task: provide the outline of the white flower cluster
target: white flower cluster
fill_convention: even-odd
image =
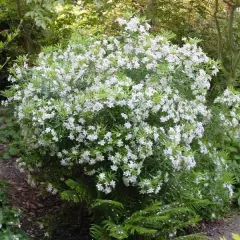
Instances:
[[[218,97],[215,101],[215,103],[217,103],[225,105],[229,111],[228,115],[222,113],[221,115],[220,113],[220,118],[224,126],[229,126],[234,128],[238,128],[239,131],[240,117],[240,94],[234,90],[226,89],[223,94],[222,96]]]
[[[12,93],[7,102],[18,101],[17,116],[22,126],[24,139],[30,152],[37,149],[41,154],[47,153],[58,158],[62,166],[70,168],[77,168],[82,167],[87,175],[96,176],[96,189],[109,194],[121,179],[126,186],[135,186],[143,194],[157,194],[168,180],[169,172],[190,170],[197,165],[196,154],[207,154],[217,160],[217,155],[215,150],[203,143],[205,127],[211,120],[211,113],[206,103],[206,96],[209,89],[211,77],[218,72],[216,63],[206,56],[193,40],[188,41],[181,47],[172,44],[163,36],[152,36],[148,31],[150,26],[145,23],[141,24],[139,19],[133,18],[129,21],[118,19],[119,24],[125,29],[119,37],[106,37],[102,40],[96,39],[80,39],[74,40],[68,45],[67,49],[39,55],[38,65],[34,67],[23,66],[15,69],[15,74],[9,79],[16,83],[12,88]]]

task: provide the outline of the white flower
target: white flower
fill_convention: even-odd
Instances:
[[[121,116],[125,119],[129,118],[128,117],[125,113],[121,113]]]
[[[97,140],[98,138],[99,137],[95,134],[90,134],[87,136],[87,140],[88,139],[91,141]]]
[[[117,145],[119,147],[123,146],[123,141],[122,140],[118,140]]]
[[[135,32],[138,30],[139,20],[139,19],[135,17],[136,18],[132,18],[128,23],[127,21],[125,29],[128,30]]]
[[[74,135],[72,133],[68,136],[70,140],[73,140],[74,139]]]
[[[99,177],[100,180],[104,180],[106,176],[105,173],[101,173],[100,172]]]
[[[111,168],[113,171],[117,171],[118,169],[119,168],[115,165],[112,165]]]
[[[47,187],[47,191],[50,192],[52,192],[53,188],[52,184],[49,183]]]
[[[127,122],[123,125],[128,129],[132,127],[130,126],[132,126],[130,122]]]
[[[125,19],[119,18],[118,17],[117,22],[118,22],[120,26],[128,24],[127,23],[127,21]]]
[[[104,146],[105,145],[105,141],[103,140],[102,140],[98,142],[99,145]]]
[[[112,180],[111,182],[110,180],[110,185],[114,188],[116,184],[116,182]]]
[[[102,184],[98,183],[96,186],[98,190],[99,191],[103,191],[104,188],[103,188]]]

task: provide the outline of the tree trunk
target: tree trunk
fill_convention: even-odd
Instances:
[[[27,54],[32,53],[33,53],[34,50],[33,45],[33,41],[31,37],[31,34],[25,22],[22,23],[22,31],[24,42],[24,46],[23,46]],[[24,18],[23,11],[23,4],[21,0],[16,0],[18,16],[21,22],[22,21],[23,21],[23,16]]]

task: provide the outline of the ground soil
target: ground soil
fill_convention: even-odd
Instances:
[[[0,161],[0,179],[8,181],[8,197],[10,205],[21,209],[23,216],[21,220],[22,225],[22,229],[25,230],[31,239],[41,239],[44,235],[44,230],[42,224],[47,216],[49,216],[57,212],[61,205],[61,201],[55,196],[44,194],[44,195],[36,188],[31,187],[27,182],[25,175],[20,172],[15,166],[15,160],[13,159],[9,161]]]
[[[89,240],[89,228],[90,222],[89,217],[85,210],[79,210],[79,206],[73,205],[71,206],[66,202],[61,201],[56,195],[49,194],[45,191],[40,190],[39,187],[33,187],[28,184],[26,175],[20,172],[16,166],[16,159],[14,158],[10,160],[6,160],[0,159],[0,180],[4,180],[8,182],[8,190],[7,188],[9,204],[12,206],[22,210],[21,227],[32,240],[40,240],[45,239],[46,233],[48,236],[48,228],[44,227],[45,223],[47,222],[52,224],[50,239],[53,240]],[[69,214],[69,209],[73,209],[73,213]],[[0,149],[4,147],[0,145]],[[62,211],[59,211],[60,207]],[[65,211],[66,208],[68,212]]]
[[[201,232],[203,232],[207,235],[210,240],[218,240],[221,238],[219,237],[224,237],[228,240],[232,240],[232,233],[235,233],[240,234],[240,215],[237,214],[240,214],[237,210],[234,210],[223,218],[219,220],[210,222],[202,222],[200,225]]]

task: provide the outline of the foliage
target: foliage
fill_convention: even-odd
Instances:
[[[23,65],[12,68],[12,76],[8,79],[15,84],[5,94],[8,99],[5,103],[16,103],[16,114],[21,127],[26,150],[20,161],[21,166],[30,172],[37,181],[45,181],[48,185],[47,190],[55,194],[59,191],[64,199],[74,201],[88,201],[95,216],[95,224],[92,229],[93,236],[105,235],[118,239],[123,239],[132,236],[145,235],[164,239],[177,230],[193,224],[200,220],[200,215],[209,217],[213,213],[220,213],[233,194],[232,184],[234,180],[228,169],[225,154],[219,150],[224,143],[227,133],[237,137],[239,128],[240,93],[229,88],[212,102],[207,101],[211,78],[218,72],[217,63],[206,56],[197,45],[195,40],[186,40],[182,47],[170,43],[166,37],[149,34],[149,25],[135,17],[128,20],[118,19],[121,29],[119,35],[86,37],[76,34],[64,50],[59,46],[48,48],[39,55],[36,66],[28,66],[27,58],[21,58]]]
[[[15,1],[5,0],[0,1],[0,11],[1,9],[0,17],[0,53],[1,51],[0,63],[1,67],[0,68],[1,72],[0,73],[0,90],[5,89],[8,85],[7,79],[8,73],[8,68],[13,66],[13,62],[17,56],[22,54],[33,53],[34,49],[36,45],[32,38],[35,38],[31,35],[34,35],[34,28],[31,20],[29,19],[27,20],[23,19],[23,15],[25,8],[23,11],[22,1],[20,0]]]
[[[233,240],[240,240],[240,235],[234,233],[232,234]],[[222,238],[219,239],[221,240],[226,240],[226,238],[224,237]]]
[[[216,27],[218,39],[218,57],[222,63],[222,67],[226,80],[226,85],[230,87],[240,87],[239,81],[240,83],[239,76],[239,62],[240,58],[239,47],[239,27],[237,23],[240,17],[239,11],[236,10],[240,7],[240,1],[232,1],[222,0],[224,1],[228,9],[226,18],[221,19],[222,15],[223,14],[219,14],[219,4],[220,6],[219,0],[215,0],[215,11],[214,15],[215,17]],[[223,33],[224,31],[227,32],[227,38]]]
[[[106,219],[108,216],[108,220],[104,220],[99,225],[93,224],[91,228],[91,232],[94,239],[101,239],[101,236],[105,236],[109,234],[109,236],[115,239],[132,239],[130,235],[136,235],[149,237],[149,239],[165,239],[168,234],[171,238],[176,234],[176,230],[182,229],[189,225],[193,225],[199,221],[199,217],[194,210],[185,204],[177,204],[167,205],[163,206],[161,202],[154,202],[139,211],[134,212],[129,215],[129,210],[127,211],[119,202],[107,201],[111,204],[106,204],[106,200],[97,200],[97,207],[94,203],[93,208],[94,213],[96,208],[101,208],[102,212],[106,211]],[[202,234],[199,234],[186,237],[182,239],[196,239],[196,237],[200,237],[197,239],[206,239]],[[99,216],[99,211],[96,215],[96,217]],[[199,201],[198,205],[199,204],[204,204]],[[125,220],[121,221],[121,218]],[[126,216],[123,218],[124,214]]]
[[[6,41],[5,42],[1,41],[0,42],[0,52],[2,52],[7,46],[17,35],[19,31],[19,29],[16,29],[15,32],[11,33],[6,33],[8,32],[2,31],[1,33],[6,39]],[[0,70],[2,69],[9,59],[8,57],[5,62],[4,61],[3,65],[0,65]]]
[[[240,235],[236,234],[233,233],[232,236],[234,240],[240,240]]]
[[[201,233],[197,233],[199,234],[192,234],[180,237],[174,238],[174,240],[206,240],[208,239],[206,235]]]
[[[131,12],[136,12],[138,4],[130,0],[104,1],[58,1],[54,0],[52,1],[41,1],[41,3],[34,1],[27,1],[31,11],[27,12],[26,16],[34,20],[36,24],[44,29],[44,39],[42,39],[42,44],[47,45],[51,45],[51,43],[66,43],[70,39],[71,35],[76,29],[80,29],[85,34],[91,35],[96,34],[103,33],[107,34],[117,32],[115,19],[119,16],[122,16]]]
[[[1,130],[0,143],[3,148],[1,152],[2,158],[7,161],[10,157],[18,156],[20,152],[20,137],[19,126],[16,121],[12,116],[13,115],[13,111],[9,109],[1,108],[0,111],[2,117],[0,119],[0,132]]]
[[[139,0],[140,3],[143,9],[143,13],[150,19],[155,31],[159,31],[166,30],[175,33],[177,38],[181,41],[181,38],[190,34],[199,34],[200,31],[205,32],[207,28],[210,24],[209,23],[210,18],[213,4],[213,1],[209,0],[204,0],[200,2],[196,0],[175,0],[171,1],[163,0]]]
[[[19,210],[14,209],[9,207],[7,202],[6,199],[6,183],[1,181],[0,184],[0,235],[1,239],[5,240],[12,239],[26,240],[29,239],[25,233],[20,229],[20,222],[19,218],[20,214]]]

